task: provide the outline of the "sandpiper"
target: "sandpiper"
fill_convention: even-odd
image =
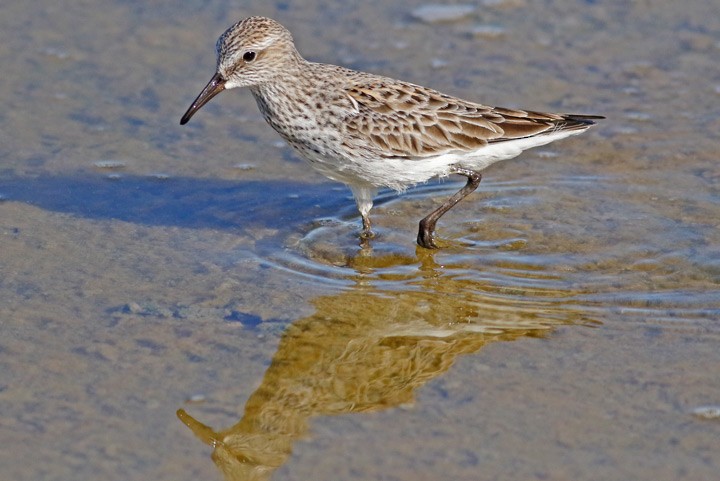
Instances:
[[[313,167],[328,178],[347,184],[351,189],[362,218],[362,239],[372,238],[369,214],[379,188],[386,187],[401,192],[410,186],[438,177],[459,174],[467,177],[467,184],[419,222],[417,243],[424,248],[437,248],[434,232],[439,218],[479,186],[483,169],[498,161],[515,157],[525,150],[581,133],[590,127],[599,116],[547,113],[486,106],[447,95],[432,89],[399,80],[331,65],[306,61],[298,52],[290,32],[278,22],[268,18],[254,16],[239,21],[222,34],[216,43],[217,71],[180,120],[183,125],[208,101],[224,90],[239,87],[249,87],[266,121]]]

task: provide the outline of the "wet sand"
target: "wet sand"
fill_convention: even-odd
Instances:
[[[0,395],[0,479],[118,479],[392,479],[713,480],[719,470],[720,421],[709,408],[720,406],[720,271],[718,121],[720,36],[714,6],[700,1],[681,4],[562,2],[544,5],[518,0],[491,2],[457,20],[433,23],[412,16],[420,2],[391,6],[369,4],[239,5],[220,2],[146,5],[108,0],[91,5],[10,3],[1,7],[0,152]],[[414,246],[416,222],[462,184],[456,179],[419,186],[401,197],[383,192],[372,214],[379,234],[368,251],[356,245],[359,220],[348,190],[313,173],[262,120],[248,91],[225,92],[182,128],[178,119],[214,71],[213,41],[229,24],[248,14],[270,15],[289,27],[306,57],[398,77],[470,99],[510,107],[603,114],[609,119],[584,135],[527,153],[487,170],[479,191],[444,217],[437,228],[448,248],[430,253]]]

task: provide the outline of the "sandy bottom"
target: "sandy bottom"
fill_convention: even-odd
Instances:
[[[1,14],[0,215],[0,478],[10,480],[373,479],[535,480],[713,480],[720,471],[720,194],[718,151],[720,76],[720,20],[710,2],[558,2],[498,1],[437,24],[420,2],[385,7],[372,3],[239,6],[224,2],[145,5],[107,0],[88,5],[9,2]],[[271,15],[289,27],[306,57],[390,75],[489,104],[606,115],[608,119],[587,134],[536,150],[487,170],[479,191],[450,212],[438,225],[445,249],[429,252],[413,245],[417,221],[462,185],[460,178],[419,186],[400,197],[382,192],[372,213],[378,235],[369,248],[358,246],[359,221],[347,188],[322,179],[289,151],[260,117],[248,92],[224,92],[182,128],[178,119],[213,73],[215,38],[231,23],[248,14]]]

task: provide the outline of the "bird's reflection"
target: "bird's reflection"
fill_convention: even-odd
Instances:
[[[283,335],[276,353],[259,387],[248,399],[243,416],[236,425],[224,430],[215,431],[197,421],[181,409],[177,415],[200,439],[214,447],[213,459],[227,480],[265,480],[290,457],[293,443],[307,431],[309,419],[313,416],[367,412],[413,403],[415,389],[448,370],[459,355],[473,353],[489,342],[510,341],[525,336],[543,336],[552,326],[577,322],[576,314],[559,304],[558,296],[549,295],[546,300],[528,302],[518,305],[487,295],[488,287],[478,280],[451,274],[452,269],[437,266],[431,254],[418,250],[417,277],[393,290],[393,283],[379,280],[369,273],[380,266],[407,265],[411,260],[394,256],[374,256],[366,251],[354,260],[359,282],[351,289],[336,295],[318,297],[313,302],[315,314],[292,323]]]

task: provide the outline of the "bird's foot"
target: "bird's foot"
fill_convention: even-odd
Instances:
[[[377,236],[372,230],[368,229],[363,229],[359,236],[360,241],[359,244],[362,249],[366,249],[370,247],[370,241]]]
[[[360,236],[361,239],[371,239],[375,238],[376,234],[371,230],[367,229],[369,230],[365,230],[361,231]]]
[[[438,249],[439,247],[436,243],[434,237],[434,226],[428,226],[424,219],[420,223],[417,238],[417,244],[422,247],[428,249]]]

